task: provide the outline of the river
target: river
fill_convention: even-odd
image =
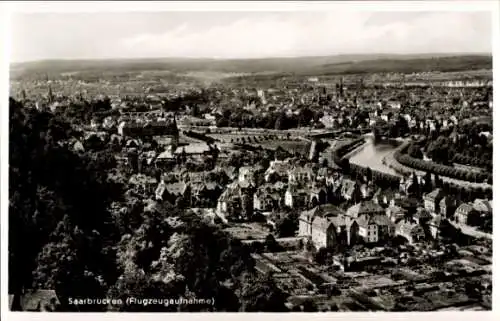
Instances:
[[[386,164],[397,163],[393,156],[394,152],[397,147],[388,143],[383,143],[383,142],[375,144],[371,136],[367,135],[365,144],[354,150],[346,156],[349,157],[350,163],[365,167],[370,167],[371,169],[401,177],[402,175],[399,174],[391,168],[383,163],[383,159],[386,158]],[[485,183],[480,183],[465,181],[440,175],[440,177],[444,182],[448,182],[459,186],[477,188],[491,189],[492,185]],[[398,166],[404,168],[405,172],[413,172],[420,176],[424,176],[427,173],[417,170],[402,165],[398,163]]]
[[[393,175],[401,176],[391,168],[387,166],[383,163],[383,159],[398,147],[388,143],[383,143],[383,142],[375,144],[371,137],[367,137],[365,144],[354,150],[351,154],[350,158],[350,163],[365,167],[369,167],[373,170],[375,170]]]

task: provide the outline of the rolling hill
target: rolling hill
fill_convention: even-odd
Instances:
[[[149,70],[166,71],[181,73],[201,71],[214,72],[259,74],[263,73],[313,75],[357,74],[383,72],[411,72],[434,71],[452,71],[486,69],[492,69],[492,55],[424,54],[401,55],[391,54],[358,54],[356,55],[343,55],[316,57],[279,58],[251,59],[232,59],[228,60],[208,59],[169,58],[147,59],[120,59],[98,60],[50,60],[11,64],[11,78],[32,73],[38,73],[57,74],[65,72],[135,72]]]

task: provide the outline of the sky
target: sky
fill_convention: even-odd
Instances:
[[[453,11],[445,12],[377,12],[336,10],[332,11],[291,12],[175,12],[47,13],[17,13],[12,16],[11,41],[11,62],[51,59],[159,58],[164,57],[216,58],[250,58],[312,56],[363,53],[489,53],[492,49],[492,24],[490,12]]]

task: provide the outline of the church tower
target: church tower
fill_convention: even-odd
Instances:
[[[48,97],[49,103],[52,103],[54,100],[54,98],[51,86],[49,83]]]

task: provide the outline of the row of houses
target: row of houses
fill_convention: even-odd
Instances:
[[[477,199],[473,202],[468,202],[460,204],[459,200],[456,199],[449,195],[446,195],[442,189],[436,189],[430,193],[423,196],[424,204],[425,209],[434,214],[439,214],[444,217],[466,225],[477,225],[483,216],[487,215],[492,215],[492,202],[484,199]]]
[[[426,238],[425,224],[432,225],[436,223],[430,220],[424,221],[419,221],[418,219],[405,217],[395,222],[389,215],[387,210],[370,200],[361,202],[351,207],[346,211],[332,205],[326,205],[318,206],[314,209],[302,212],[299,219],[299,236],[305,237],[311,240],[316,249],[323,248],[330,248],[334,247],[338,244],[350,245],[357,244],[382,244],[387,242],[394,237],[399,236],[403,237],[410,243],[418,242]]]
[[[491,215],[492,211],[491,202],[479,199],[469,203],[464,203],[456,207],[452,207],[451,198],[444,195],[439,188],[424,196],[424,207],[419,206],[418,202],[414,202],[395,193],[389,202],[386,194],[383,198],[379,195],[370,200],[366,200],[353,205],[345,211],[336,206],[330,204],[318,206],[312,209],[301,212],[299,220],[299,236],[306,237],[310,239],[316,248],[330,248],[338,244],[383,243],[394,237],[399,236],[405,239],[411,244],[426,239],[439,237],[439,230],[444,219],[449,218],[463,224],[469,224],[480,221],[482,215]]]

